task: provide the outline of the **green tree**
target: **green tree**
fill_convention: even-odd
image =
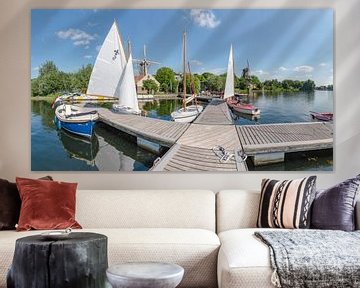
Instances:
[[[147,79],[149,80],[144,80],[143,83],[143,88],[147,90],[148,94],[157,92],[159,87],[158,87],[157,83],[153,80],[151,79]]]
[[[53,61],[46,61],[46,62],[42,64],[39,68],[39,77],[41,77],[47,75],[51,73],[55,73],[59,72],[59,71],[57,67]]]
[[[171,68],[167,67],[162,67],[158,69],[156,73],[155,78],[160,84],[160,89],[165,92],[174,92],[176,87],[175,73]]]
[[[316,86],[314,81],[309,79],[305,81],[302,86],[300,90],[303,91],[307,92],[311,92],[314,91]]]
[[[87,64],[89,65],[83,66],[75,73],[71,74],[70,79],[71,77],[71,87],[73,91],[79,91],[85,93],[88,85],[91,74],[93,68],[91,64]]]

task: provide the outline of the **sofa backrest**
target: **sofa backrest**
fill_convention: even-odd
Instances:
[[[85,228],[197,228],[215,231],[215,193],[208,190],[78,190],[76,196],[76,220]]]
[[[216,194],[217,233],[229,230],[243,228],[255,228],[257,220],[260,198],[260,191],[234,190],[222,190]],[[358,198],[355,209],[355,220],[356,230],[360,230],[360,200]]]
[[[227,230],[243,228],[255,228],[257,219],[258,210],[260,198],[260,191],[234,190],[222,190],[216,194],[217,220],[217,233],[219,233]]]

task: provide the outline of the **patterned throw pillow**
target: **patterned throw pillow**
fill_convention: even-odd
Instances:
[[[257,227],[268,228],[286,228],[290,229],[297,228],[308,228],[310,224],[310,207],[315,195],[316,187],[316,176],[311,176],[300,179],[288,180],[281,181],[268,179],[263,179],[261,187],[261,195],[257,223]]]

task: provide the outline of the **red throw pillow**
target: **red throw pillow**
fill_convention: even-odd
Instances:
[[[37,180],[17,177],[16,182],[22,203],[20,213],[17,231],[31,230],[52,229],[82,228],[79,223],[75,220],[75,209],[76,205],[75,198],[77,183],[68,183],[45,180]]]

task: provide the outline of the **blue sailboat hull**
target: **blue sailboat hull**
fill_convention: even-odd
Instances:
[[[71,133],[85,137],[91,138],[90,137],[92,136],[95,123],[97,122],[93,121],[90,121],[75,123],[66,122],[62,121],[56,117],[55,118],[55,123],[57,128],[59,129],[63,129]]]

